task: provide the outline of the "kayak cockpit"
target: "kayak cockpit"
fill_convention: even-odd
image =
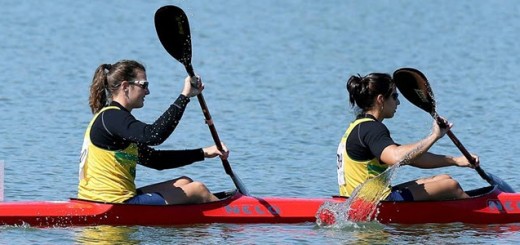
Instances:
[[[491,185],[493,186],[487,186],[471,190],[466,191],[466,192],[470,197],[471,198],[476,198],[488,195],[494,192],[498,193],[497,194],[502,192],[503,191],[499,190],[497,186]],[[345,199],[345,200],[349,198],[347,197],[334,195],[333,198],[339,200]],[[389,201],[383,200],[382,203],[387,202],[411,202],[409,201]],[[411,201],[414,202],[424,202],[422,201]]]
[[[234,189],[232,190],[224,191],[213,193],[219,200],[214,202],[221,202],[226,201],[233,198],[236,198],[242,195],[238,190]],[[85,202],[94,203],[105,204],[126,205],[139,205],[137,204],[133,204],[115,203],[98,201],[82,199],[78,198],[70,198],[71,201]],[[187,204],[172,204],[170,205],[163,205],[166,206],[185,205]]]
[[[497,186],[488,186],[484,187],[467,191],[465,192],[471,197],[478,197],[486,195],[492,192],[497,190]]]

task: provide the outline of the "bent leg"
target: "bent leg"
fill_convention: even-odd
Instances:
[[[421,184],[411,186],[408,188],[411,192],[414,197],[414,200],[441,200],[462,199],[470,197],[463,190],[457,181],[451,178],[445,178],[439,179],[435,181],[428,181]]]
[[[442,174],[426,178],[423,178],[412,181],[406,182],[393,187],[399,189],[408,189],[412,193],[414,200],[440,200],[459,199],[468,198],[469,196],[463,190],[457,181],[450,176],[446,174]]]
[[[209,190],[203,183],[199,182],[193,182],[188,184],[181,187],[180,187],[189,203],[202,203],[216,201],[220,200],[209,191]],[[174,203],[178,197],[172,196],[171,198]],[[169,200],[169,196],[164,198],[168,201]]]
[[[156,192],[162,195],[166,201],[167,204],[176,204],[199,203],[209,202],[214,201],[218,201],[219,199],[211,193],[208,189],[203,183],[199,182],[193,182],[190,178],[186,177],[183,177],[155,184],[154,184],[140,188],[143,193],[151,193]]]
[[[447,179],[451,179],[453,178],[449,175],[445,174],[440,174],[442,175],[437,175],[425,178],[423,178],[416,180],[416,183],[419,184],[423,184],[431,182],[441,181]]]
[[[171,181],[175,182],[172,184],[176,187],[180,187],[187,184],[192,183],[193,181],[192,179],[186,176],[181,176],[183,177],[180,177]]]
[[[415,186],[431,182],[434,182],[446,179],[452,179],[451,176],[450,176],[446,174],[440,174],[442,175],[437,175],[429,177],[417,179],[418,180],[409,181],[395,186],[393,187],[399,189],[408,188],[412,186]]]

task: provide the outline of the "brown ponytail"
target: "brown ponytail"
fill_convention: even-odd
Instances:
[[[129,81],[135,79],[138,71],[146,72],[144,66],[136,61],[130,60],[122,60],[112,65],[110,64],[103,64],[98,67],[95,72],[90,89],[89,101],[89,105],[93,114],[99,112],[102,108],[108,104],[112,97],[112,96],[120,85],[122,81]]]

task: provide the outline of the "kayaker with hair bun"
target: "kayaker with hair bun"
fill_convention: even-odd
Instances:
[[[145,67],[141,64],[132,60],[122,60],[114,64],[103,64],[96,69],[90,89],[89,104],[94,116],[86,131],[80,159],[79,176],[78,198],[83,199],[103,202],[156,205],[190,203],[202,203],[218,200],[203,183],[194,181],[186,176],[143,187],[137,189],[135,185],[136,169],[136,164],[159,170],[175,168],[218,156],[224,159],[228,156],[228,149],[223,145],[224,152],[219,151],[216,146],[187,150],[156,150],[150,147],[163,143],[171,134],[178,124],[191,97],[195,96],[203,90],[204,86],[197,76],[198,87],[192,87],[190,76],[185,79],[182,92],[163,114],[152,124],[147,124],[138,120],[131,114],[131,110],[143,107],[145,95],[150,94]]]
[[[337,151],[338,181],[341,196],[350,196],[355,188],[367,180],[376,176],[383,172],[390,166],[400,162],[420,168],[429,169],[450,166],[473,167],[464,156],[454,157],[434,154],[427,151],[438,139],[443,137],[452,126],[450,123],[447,128],[441,128],[434,120],[432,131],[428,136],[414,143],[401,145],[394,142],[387,127],[383,123],[384,119],[393,117],[400,102],[394,81],[389,74],[379,73],[372,73],[365,76],[356,75],[349,78],[346,85],[351,106],[358,109],[357,117],[349,126],[341,140]],[[391,187],[385,187],[383,199],[392,201],[435,200],[460,199],[470,197],[463,190],[458,182],[446,174],[414,180]],[[479,158],[474,155],[478,167]]]

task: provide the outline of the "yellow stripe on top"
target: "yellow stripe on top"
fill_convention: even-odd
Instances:
[[[389,166],[381,164],[376,157],[365,161],[358,161],[351,159],[346,151],[346,142],[350,134],[355,127],[361,123],[375,120],[370,118],[362,118],[351,123],[342,138],[337,150],[337,166],[338,182],[340,195],[350,197],[354,189],[369,179],[373,178],[385,171]],[[386,198],[390,193],[390,188],[385,186],[384,196],[383,194],[382,199]]]
[[[126,148],[122,150],[108,150],[97,147],[90,141],[90,133],[93,123],[100,114],[107,110],[120,108],[114,106],[110,106],[104,108],[96,114],[89,124],[85,134],[81,155],[79,175],[78,198],[82,199],[105,202],[120,203],[136,195],[135,177],[136,175],[136,167],[138,160],[138,151],[136,143],[132,143]]]

